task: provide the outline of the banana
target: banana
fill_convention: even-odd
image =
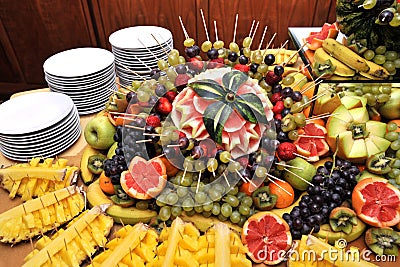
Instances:
[[[374,80],[378,79],[381,80],[389,78],[390,75],[388,71],[383,67],[371,61],[367,60],[366,59],[366,63],[367,63],[369,67],[369,71],[365,73],[366,72],[360,72],[361,75],[370,79]]]
[[[87,145],[84,150],[81,158],[80,167],[81,173],[81,177],[84,183],[87,184],[93,182],[95,176],[88,168],[88,161],[89,157],[93,155],[102,154],[99,150],[93,148],[89,145]]]
[[[186,222],[190,222],[194,224],[200,231],[205,232],[214,225],[220,222],[219,218],[213,217],[208,217],[208,218],[198,214],[194,214],[193,216],[189,216],[184,213],[183,212],[180,216],[181,219]],[[242,227],[239,226],[228,221],[226,221],[222,223],[224,223],[232,230],[233,230],[238,233],[242,233]]]
[[[113,201],[108,198],[104,193],[100,187],[98,179],[88,186],[86,193],[88,201],[91,207],[96,206],[103,204],[111,204],[106,211],[107,214],[112,217],[116,223],[131,224],[135,224],[139,222],[147,223],[153,218],[157,216],[157,212],[149,210],[140,210],[134,207],[122,207],[118,205],[115,205]]]
[[[298,206],[300,201],[302,197],[302,196],[308,194],[305,192],[303,192],[295,202],[291,205],[285,208],[279,209],[272,209],[271,211],[277,215],[281,217],[282,217],[284,213],[290,213],[292,209],[296,206]]]
[[[338,232],[333,232],[329,224],[323,224],[320,226],[320,230],[318,233],[314,233],[313,235],[323,239],[327,240],[329,244],[334,244],[336,240],[340,239],[344,239],[348,242],[354,241],[355,240],[361,236],[364,232],[366,228],[366,224],[361,221],[361,220],[357,218],[357,225],[354,225],[350,234],[346,234],[342,231]]]
[[[340,61],[330,55],[322,48],[318,48],[314,53],[314,57],[315,61],[320,62],[324,62],[328,60],[329,59],[332,63],[332,65],[336,67],[334,71],[334,74],[345,77],[351,77],[355,75],[355,71]]]
[[[324,50],[335,58],[348,66],[353,69],[359,72],[368,72],[370,68],[365,59],[353,51],[349,48],[332,38],[328,38],[323,41],[322,46]]]

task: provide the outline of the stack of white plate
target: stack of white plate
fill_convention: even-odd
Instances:
[[[157,68],[157,63],[159,59],[167,60],[168,56],[167,55],[171,50],[173,46],[173,42],[172,33],[167,29],[155,26],[136,26],[132,27],[121,29],[113,33],[109,36],[109,41],[112,47],[112,51],[115,57],[115,62],[117,74],[122,85],[128,85],[134,80],[151,79],[150,71],[153,69]]]
[[[76,107],[70,97],[64,94],[53,92],[37,92],[23,95],[13,98],[0,105],[0,146],[0,150],[4,156],[10,159],[18,161],[26,161],[34,157],[52,157],[57,155],[64,151],[74,144],[81,134],[80,118]]]
[[[103,109],[105,104],[109,100],[109,96],[118,89],[115,82],[116,77],[114,61],[114,55],[109,51],[104,49],[91,47],[82,47],[63,51],[50,57],[44,62],[43,67],[46,80],[51,91],[63,93],[71,97],[75,104],[80,115],[95,113]]]

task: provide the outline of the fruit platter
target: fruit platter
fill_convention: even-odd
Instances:
[[[363,59],[351,57],[340,63],[368,80],[332,83],[330,79],[341,67],[332,65],[339,50],[347,56],[351,48],[335,39],[343,27],[349,29],[348,16],[342,9],[354,4],[359,9],[394,9],[390,23],[379,26],[398,27],[397,1],[338,1],[338,21],[330,25],[322,41],[307,41],[294,50],[285,49],[286,43],[277,48],[271,48],[276,33],[264,44],[267,28],[263,30],[260,44],[252,44],[260,23],[253,20],[249,35],[236,44],[236,25],[232,41],[228,44],[218,38],[215,22],[216,38],[210,38],[205,21],[203,23],[207,38],[201,44],[189,36],[180,20],[185,37],[183,54],[174,48],[151,70],[151,79],[137,79],[125,86],[116,80],[117,87],[101,111],[81,117],[83,134],[73,147],[56,157],[34,157],[25,162],[11,162],[1,155],[0,188],[0,247],[1,266],[289,266],[398,266],[400,239],[400,84],[393,80],[396,74],[386,65]],[[308,62],[302,62],[299,53],[304,47],[318,47],[331,58],[310,67]],[[365,42],[365,53],[383,46],[392,52],[398,52],[386,38],[382,37]],[[352,40],[368,37],[355,32]],[[390,58],[393,54],[385,52],[376,54]]]

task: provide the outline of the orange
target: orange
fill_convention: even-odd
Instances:
[[[252,196],[252,193],[259,187],[263,186],[263,184],[259,185],[256,189],[255,185],[252,184],[254,183],[246,182],[242,184],[239,189],[240,192],[244,192],[246,195],[251,196]]]
[[[285,181],[281,181],[277,180],[269,184],[270,192],[273,194],[277,195],[277,201],[275,207],[278,208],[285,208],[291,205],[294,201],[295,196],[293,187],[287,182]]]
[[[114,186],[111,181],[111,178],[110,178],[106,176],[104,171],[100,174],[99,181],[100,187],[104,193],[111,195],[115,194],[115,191]]]
[[[314,119],[309,122],[311,122],[319,125],[325,127],[326,122],[325,121],[325,120],[318,118],[316,119]]]
[[[398,126],[397,130],[396,131],[396,132],[400,132],[400,119],[395,119],[397,120],[392,120],[387,123],[393,122],[397,124]]]
[[[309,106],[303,109],[303,114],[308,118],[310,115],[311,106]]]
[[[353,190],[352,197],[352,205],[357,215],[361,220],[370,225],[376,227],[391,227],[400,223],[400,191],[394,186],[389,183],[387,179],[383,178],[365,178],[358,182]]]
[[[164,164],[166,169],[166,173],[168,177],[172,177],[176,175],[179,170],[176,166],[175,166],[164,156],[159,158],[160,159],[161,159]]]
[[[313,97],[315,88],[315,82],[313,81],[311,81],[306,83],[301,87],[300,91],[306,90],[302,93],[302,94],[306,96],[310,99]]]

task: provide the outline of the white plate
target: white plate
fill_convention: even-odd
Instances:
[[[161,27],[153,26],[133,26],[135,27],[130,27],[119,30],[113,33],[109,37],[109,41],[111,45],[120,48],[142,48],[145,46],[147,47],[158,46],[157,41],[150,35],[153,34],[159,42],[163,43],[172,38],[172,33],[167,29]]]
[[[110,75],[102,79],[89,84],[66,85],[60,85],[47,80],[47,82],[49,86],[54,87],[60,90],[70,91],[76,92],[90,90],[88,91],[95,89],[99,87],[102,87],[111,83],[115,83],[116,75],[115,71]]]
[[[65,118],[71,111],[74,106],[72,99],[68,95],[52,92],[37,92],[35,93],[25,94],[9,100],[0,105],[0,134],[23,134],[37,131],[48,127]]]
[[[114,55],[109,51],[101,48],[89,47],[83,47],[63,51],[54,55],[50,57],[44,62],[43,67],[44,71],[51,74],[51,75],[65,77],[77,77],[86,75],[96,73],[104,69],[112,64],[114,60]]]
[[[52,82],[52,83],[56,83],[68,85],[86,84],[90,84],[94,81],[100,80],[107,76],[112,75],[113,72],[115,72],[115,66],[116,65],[112,64],[112,67],[95,75],[91,75],[85,76],[87,77],[83,79],[79,78],[69,78],[67,79],[54,76],[46,72],[44,72],[46,80],[48,80]]]
[[[148,47],[150,46],[145,47],[141,46],[140,48],[122,48],[115,46],[111,45],[112,50],[118,50],[124,52],[144,53],[149,53],[149,49],[152,52],[156,52],[160,48],[160,44],[162,47],[170,49],[174,48],[173,47],[173,39],[171,38],[163,42],[161,42],[155,46]]]

